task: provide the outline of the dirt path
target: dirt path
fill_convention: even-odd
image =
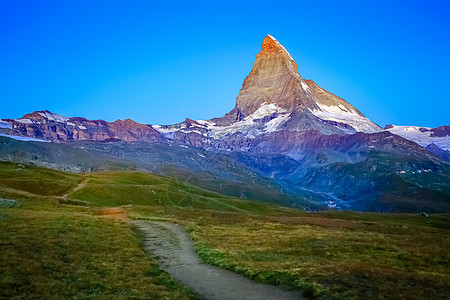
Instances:
[[[133,221],[133,224],[144,233],[145,239],[145,247],[149,254],[158,259],[160,267],[168,272],[175,278],[191,288],[204,297],[211,300],[218,299],[222,300],[233,299],[256,299],[260,300],[269,299],[304,299],[300,292],[290,291],[286,291],[273,286],[253,282],[245,277],[217,267],[209,265],[203,263],[194,250],[193,243],[189,235],[181,225],[171,223],[142,221]]]
[[[60,197],[65,198],[69,195],[79,190],[84,187],[89,180],[89,177],[84,177],[78,185],[73,188],[68,190],[63,196]]]
[[[129,220],[125,211],[122,207],[108,207],[100,209],[100,216],[105,218],[109,218],[119,220],[127,223],[130,221]]]

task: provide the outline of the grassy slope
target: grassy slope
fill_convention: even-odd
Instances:
[[[87,182],[84,187],[68,195],[67,199],[83,201],[102,206],[134,205],[151,206],[178,207],[194,207],[200,209],[212,209],[222,211],[246,212],[250,210],[261,211],[272,210],[274,206],[255,201],[247,201],[222,195],[218,193],[193,186],[171,178],[149,173],[142,173],[130,171],[124,172],[103,172],[82,174]]]
[[[67,201],[85,201],[95,206],[109,206],[133,204],[127,208],[133,218],[172,218],[185,223],[192,232],[200,255],[208,262],[233,270],[260,281],[304,289],[310,295],[341,298],[387,298],[404,299],[445,298],[450,286],[450,224],[448,215],[433,215],[429,218],[404,214],[399,215],[341,212],[310,213],[258,203],[242,201],[180,183],[167,177],[133,172],[94,173],[77,175],[31,167],[17,168],[17,164],[2,164],[0,170],[0,197],[22,200],[22,208],[1,209],[4,230],[0,245],[1,249],[9,249],[11,254],[0,256],[1,268],[21,275],[24,281],[16,281],[15,289],[27,293],[47,294],[63,282],[83,297],[110,297],[127,285],[117,272],[121,268],[129,274],[135,269],[126,267],[130,262],[128,249],[137,256],[137,264],[147,264],[150,270],[157,270],[138,246],[135,234],[124,224],[97,218],[94,213],[96,208],[60,205],[61,198],[50,196],[39,196],[25,192],[29,182],[36,180],[36,186],[43,186],[41,194],[65,195]],[[159,276],[147,271],[129,276],[152,281],[167,293],[175,293],[167,298],[187,297],[188,292],[175,285],[157,271]],[[85,284],[56,275],[73,272],[68,270],[79,270],[78,280],[92,282],[92,288],[82,290]],[[38,257],[39,271],[34,275],[26,269],[29,261],[35,261]],[[96,277],[95,273],[103,268],[103,260],[108,266],[106,280]],[[147,297],[143,285],[137,285],[136,298]],[[98,260],[81,259],[87,248]],[[34,248],[47,250],[39,252],[50,255],[47,260],[32,252]],[[83,188],[73,191],[73,187],[82,181],[86,182]],[[33,286],[40,281],[42,277],[46,283],[39,289]],[[26,260],[14,261],[22,250]],[[68,267],[64,262],[67,255],[80,258],[70,259]],[[48,241],[56,241],[58,251],[52,248]],[[11,289],[11,283],[2,281],[1,285]],[[94,288],[98,279],[102,282],[99,289]],[[56,185],[46,184],[48,176]],[[46,271],[54,262],[51,272]]]
[[[151,260],[140,245],[140,238],[129,225],[110,219],[100,217],[94,207],[61,205],[59,197],[82,180],[81,176],[30,166],[24,168],[12,163],[0,163],[0,198],[17,199],[22,207],[0,208],[0,299],[65,299],[69,298],[88,299],[193,299],[200,298],[192,292],[174,281]]]
[[[122,299],[126,298],[157,299],[182,299],[197,298],[193,293],[176,283],[165,273],[159,270],[156,265],[139,246],[139,239],[129,226],[120,222],[98,217],[90,209],[78,210],[66,207],[62,209],[30,210],[22,208],[0,209],[0,225],[1,229],[0,242],[0,298],[25,299],[65,299],[69,298],[88,299]]]
[[[413,219],[407,219],[402,223],[392,223],[380,216],[378,220],[368,224],[351,220],[343,220],[341,215],[335,220],[331,220],[320,214],[310,216],[255,219],[232,223],[217,219],[215,225],[211,222],[208,227],[193,226],[198,246],[206,260],[266,282],[273,282],[289,286],[303,288],[313,295],[328,294],[338,297],[376,298],[381,296],[407,299],[416,298],[444,298],[450,287],[449,258],[447,249],[450,244],[448,232],[445,236],[442,229],[437,229]],[[436,219],[440,223],[445,223],[442,219]]]
[[[67,173],[39,167],[14,163],[4,162],[0,161],[0,184],[3,190],[9,189],[31,193],[43,196],[55,196],[64,194],[68,190],[79,182],[82,178],[80,175]]]

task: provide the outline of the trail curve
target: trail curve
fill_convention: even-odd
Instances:
[[[304,299],[300,291],[289,291],[283,290],[274,286],[254,282],[245,277],[223,269],[203,263],[195,251],[191,237],[181,225],[165,222],[133,221],[133,223],[144,235],[145,248],[149,254],[157,259],[160,267],[168,272],[173,277],[188,286],[207,299],[212,300],[233,300],[237,299],[248,300],[263,300]]]

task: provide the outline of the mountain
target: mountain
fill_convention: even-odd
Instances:
[[[421,146],[426,147],[433,144],[440,149],[445,150],[450,150],[450,126],[442,126],[435,128],[424,127],[414,126],[406,126],[386,125],[384,129],[389,131],[395,134],[415,142]]]
[[[180,139],[188,143],[193,140],[197,144],[214,144],[216,140],[223,140],[234,136],[251,137],[282,130],[297,131],[305,131],[316,130],[324,134],[349,134],[359,132],[372,133],[382,131],[380,127],[369,120],[359,111],[343,99],[323,89],[311,80],[305,80],[299,75],[296,63],[286,49],[272,36],[268,35],[263,41],[262,50],[257,56],[252,70],[245,80],[236,100],[236,105],[234,109],[221,118],[215,118],[206,121],[202,120],[194,122],[185,121],[179,124],[167,126],[153,126],[156,130],[170,139]],[[194,133],[200,136],[185,136]]]
[[[141,141],[154,142],[162,140],[161,135],[149,125],[141,124],[129,119],[108,122],[101,120],[90,120],[80,117],[68,118],[46,110],[44,111],[37,111],[25,115],[19,119],[5,119],[1,120],[0,126],[2,133],[7,134],[30,137],[55,142],[61,142],[82,140],[105,141],[117,140],[132,141]]]
[[[272,121],[269,127],[273,129],[281,129],[279,125],[283,125],[292,130],[303,131],[298,125],[299,115],[307,112],[319,118],[322,122],[328,120],[336,123],[332,124],[338,129],[333,132],[346,132],[353,131],[376,132],[382,129],[367,119],[364,115],[346,101],[323,89],[311,80],[305,80],[298,73],[297,65],[287,50],[272,36],[268,35],[263,41],[262,50],[257,56],[252,70],[245,80],[236,100],[236,107],[224,117],[214,120],[221,124],[229,120],[241,121],[246,118],[256,119],[262,116],[268,116],[272,114],[279,114],[279,122]],[[318,127],[318,131],[323,130],[327,133],[326,129]],[[256,116],[248,117],[256,113]],[[288,123],[283,124],[282,120]]]
[[[287,50],[269,34],[263,41],[261,51],[256,57],[252,70],[244,81],[233,110],[221,117],[204,120],[185,119],[182,123],[170,125],[154,125],[140,124],[128,119],[111,122],[64,117],[47,111],[39,111],[25,115],[21,119],[0,119],[0,134],[15,138],[19,136],[54,142],[85,151],[87,157],[100,156],[105,162],[115,158],[119,164],[179,178],[192,180],[200,186],[227,194],[307,208],[328,206],[333,208],[378,211],[450,211],[450,166],[448,162],[449,125],[436,128],[389,126],[383,129],[371,121],[345,100],[325,90],[312,81],[303,79],[298,72],[297,65]],[[62,155],[73,152],[44,145],[53,143],[33,143],[35,149],[22,145],[12,147],[13,142],[0,143],[1,159],[14,161],[21,158],[39,164],[61,168],[64,158],[48,154],[35,157],[32,152],[39,148]],[[94,164],[85,162],[81,156],[69,154],[68,160],[90,170],[109,167],[110,163]]]

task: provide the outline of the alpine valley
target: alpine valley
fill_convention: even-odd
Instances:
[[[44,110],[27,114],[19,119],[0,119],[0,160],[29,163],[70,172],[88,172],[104,170],[125,170],[129,169],[166,175],[191,184],[231,196],[264,201],[311,210],[330,208],[364,211],[391,212],[450,212],[450,126],[431,128],[388,125],[383,128],[371,121],[348,102],[319,86],[313,81],[302,78],[291,55],[274,37],[267,35],[263,41],[262,48],[237,97],[235,108],[223,116],[206,120],[192,120],[187,118],[181,123],[170,125],[156,125],[140,124],[128,119],[111,122],[74,117],[69,118]]]

